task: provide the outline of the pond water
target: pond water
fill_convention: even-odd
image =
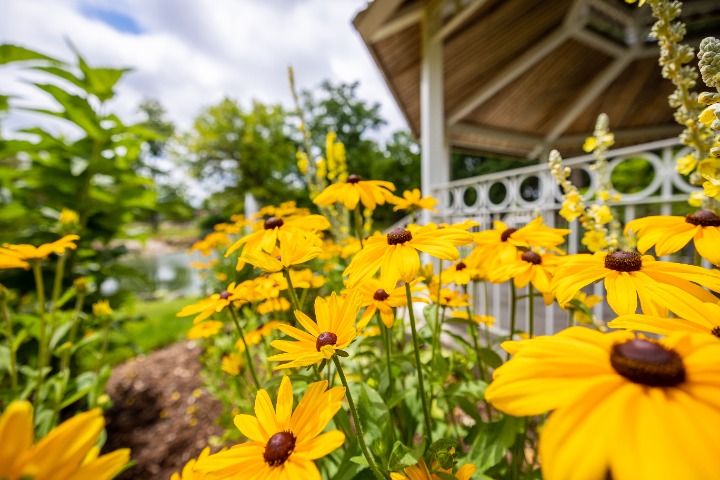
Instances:
[[[190,267],[191,263],[203,259],[199,252],[189,253],[185,250],[168,250],[147,254],[133,253],[129,254],[123,259],[122,264],[130,269],[135,270],[135,274],[124,275],[120,278],[108,278],[101,286],[102,295],[111,295],[121,289],[127,289],[141,297],[149,298],[168,295],[177,296],[202,296],[202,280],[198,270]]]

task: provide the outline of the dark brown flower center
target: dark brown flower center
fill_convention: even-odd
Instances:
[[[347,183],[354,184],[360,182],[358,181],[362,181],[362,178],[359,176],[354,174],[350,174],[347,179]]]
[[[231,294],[227,291],[221,291],[219,295],[222,300],[226,300],[230,298]]]
[[[390,245],[394,245],[403,244],[411,240],[412,240],[412,235],[409,231],[399,227],[394,229],[389,233],[387,235],[387,243]]]
[[[508,228],[501,233],[501,237],[500,237],[502,242],[507,242],[507,241],[511,235],[517,231],[517,229],[513,228]]]
[[[462,262],[458,262],[456,265],[456,271],[461,271],[467,268],[467,266],[466,264]]]
[[[268,230],[272,230],[272,229],[281,227],[284,225],[284,221],[281,219],[274,216],[272,216],[265,220],[264,225],[264,229]]]
[[[686,222],[694,225],[707,227],[710,226],[716,227],[720,226],[720,217],[714,213],[706,210],[702,210],[691,214],[686,215]]]
[[[264,459],[267,464],[272,467],[281,466],[287,460],[294,450],[296,443],[296,437],[289,431],[279,432],[271,437],[266,445],[264,453]]]
[[[606,268],[617,271],[624,272],[640,271],[643,263],[640,255],[634,252],[622,251],[617,251],[608,254],[605,258],[604,264]]]
[[[720,327],[714,327],[711,331],[712,334],[717,337],[720,338]]]
[[[610,356],[611,365],[618,373],[633,382],[645,385],[659,387],[668,387],[677,385],[685,381],[685,368],[681,357],[674,350],[668,349],[658,343],[642,339],[634,339],[627,342],[613,345]]]
[[[522,253],[521,258],[523,261],[537,265],[541,264],[542,260],[541,256],[537,253],[533,251],[527,251],[527,252]]]
[[[323,332],[317,337],[316,344],[316,348],[318,352],[321,351],[322,347],[329,345],[336,345],[337,341],[337,335],[331,332]]]
[[[390,295],[383,289],[378,289],[374,294],[373,296],[374,300],[379,301],[384,301],[388,299]]]

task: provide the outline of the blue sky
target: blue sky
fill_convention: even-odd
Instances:
[[[391,122],[383,135],[395,129],[405,128],[405,123],[363,43],[351,24],[353,16],[367,4],[364,0],[3,0],[3,13],[0,17],[0,42],[16,43],[65,59],[70,59],[72,54],[64,39],[69,39],[91,64],[133,68],[118,87],[118,96],[109,107],[129,122],[137,117],[137,105],[149,97],[158,98],[167,108],[170,118],[182,128],[189,128],[192,119],[202,107],[218,102],[223,96],[230,95],[248,106],[254,98],[269,103],[292,104],[287,81],[287,66],[293,65],[300,88],[312,88],[324,80],[361,82],[359,93],[362,98],[382,103],[382,115]],[[3,92],[21,96],[24,105],[41,106],[46,99],[18,80],[28,75],[12,68],[0,69],[0,83]],[[26,114],[14,114],[2,124],[5,130],[18,128],[35,121]]]

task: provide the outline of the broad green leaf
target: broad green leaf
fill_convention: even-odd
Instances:
[[[17,45],[9,44],[2,44],[0,47],[0,65],[6,64],[14,62],[34,60],[43,60],[58,63],[62,63],[53,58],[35,51]]]
[[[91,137],[95,139],[100,139],[104,138],[104,133],[95,112],[87,100],[79,96],[68,93],[58,86],[49,84],[34,84],[39,88],[47,92],[63,107],[64,111],[55,114],[74,123],[83,130]]]

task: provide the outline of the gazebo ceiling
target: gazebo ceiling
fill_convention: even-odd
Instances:
[[[375,0],[355,18],[354,23],[370,51],[414,134],[420,136],[421,31],[423,18],[428,8],[441,18],[431,37],[442,42],[444,106],[444,119],[450,147],[534,158],[551,148],[559,148],[564,155],[579,153],[584,138],[592,132],[598,114],[607,112],[618,146],[645,142],[677,135],[680,130],[666,101],[673,88],[669,81],[662,78],[657,62],[658,46],[648,35],[654,21],[647,9],[619,0]],[[720,0],[685,0],[682,19],[688,24],[687,42],[696,46],[704,36],[720,35]]]

